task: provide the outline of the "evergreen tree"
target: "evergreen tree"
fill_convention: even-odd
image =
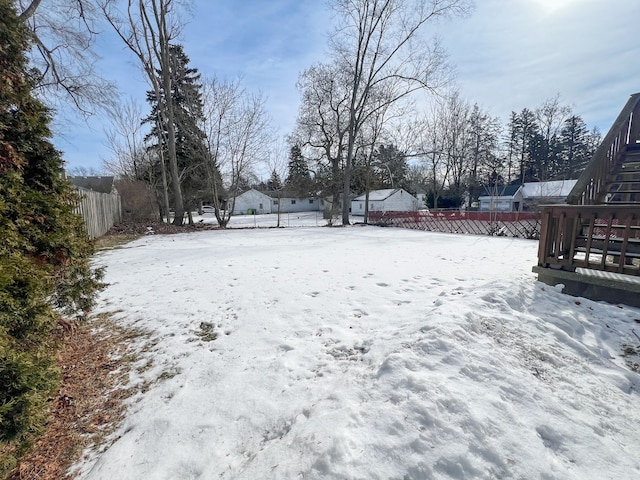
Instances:
[[[63,177],[63,160],[50,141],[50,115],[48,109],[34,96],[25,56],[31,37],[17,17],[11,1],[0,0],[0,239],[0,375],[0,476],[16,465],[16,459],[43,424],[48,400],[59,379],[55,364],[56,354],[52,338],[52,331],[58,316],[75,312],[86,313],[92,307],[95,292],[99,285],[99,272],[91,272],[89,261],[94,249],[84,230],[81,218],[74,213],[74,202],[78,199],[70,185]]]
[[[505,150],[507,156],[506,161],[507,173],[506,178],[507,182],[511,182],[517,171],[515,164],[518,152],[518,138],[519,134],[518,119],[518,114],[512,110],[507,128],[506,146]]]
[[[558,173],[567,179],[577,178],[588,162],[590,158],[589,150],[587,140],[588,131],[585,123],[580,116],[573,115],[565,121],[560,135],[561,163]]]
[[[200,75],[197,70],[188,66],[190,60],[184,52],[183,45],[170,45],[170,68],[173,88],[170,97],[173,106],[176,147],[176,154],[181,181],[182,191],[187,211],[190,211],[199,204],[202,194],[207,190],[204,152],[207,150],[202,146],[206,136],[200,127],[203,117],[203,105],[200,80]],[[163,124],[158,115],[160,104],[168,101],[164,89],[161,89],[161,96],[159,100],[153,91],[147,92],[147,100],[152,106],[151,114],[143,121],[154,125],[151,133],[147,136],[147,140],[153,137],[157,141],[151,148],[157,152],[161,144],[164,152],[166,152],[167,125]],[[159,175],[160,170],[156,169]]]
[[[536,121],[535,114],[530,110],[525,108],[518,114],[512,115],[509,130],[512,134],[515,141],[517,152],[519,167],[519,175],[518,182],[523,183],[532,180],[535,169],[532,164],[532,154],[537,154],[540,150],[539,140],[541,140],[541,136],[535,137],[538,133],[539,127]]]
[[[373,163],[377,176],[382,180],[381,184],[388,188],[409,188],[407,177],[409,168],[408,165],[406,155],[394,145],[381,145],[374,156]]]
[[[285,183],[286,188],[300,197],[308,196],[312,194],[313,184],[308,166],[299,146],[295,145],[291,147],[288,168],[288,176]]]
[[[270,190],[275,191],[279,191],[283,188],[283,184],[279,174],[278,175],[277,171],[273,170],[269,179],[266,185],[267,189]]]

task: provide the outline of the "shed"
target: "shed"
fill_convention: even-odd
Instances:
[[[388,189],[376,190],[369,192],[369,211],[381,211],[385,212],[400,211],[417,211],[420,205],[420,201],[404,189]],[[351,213],[354,215],[364,215],[365,210],[366,194],[362,194],[351,201]]]
[[[518,211],[522,210],[523,200],[523,189],[522,185],[504,185],[506,186],[485,187],[479,198],[479,207],[480,211]]]

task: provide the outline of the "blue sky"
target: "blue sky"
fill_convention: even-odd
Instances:
[[[476,0],[476,8],[470,17],[440,23],[425,33],[439,36],[457,73],[457,82],[463,96],[471,102],[475,102],[505,123],[510,112],[539,106],[544,101],[557,95],[591,126],[598,126],[605,134],[630,94],[640,91],[640,42],[636,31],[640,14],[640,0]],[[299,73],[314,63],[326,59],[327,41],[331,28],[331,17],[323,0],[195,0],[182,41],[194,67],[204,75],[231,78],[242,76],[244,85],[251,90],[261,90],[268,98],[267,108],[281,134],[288,134],[294,125],[300,95],[295,86]],[[86,123],[81,120],[56,127],[55,143],[63,152],[69,169],[80,167],[101,171],[103,159],[110,156],[103,131],[104,117],[97,115]],[[147,85],[133,58],[106,30],[101,39],[98,52],[102,56],[99,66],[108,78],[114,81],[125,96],[137,96],[142,105]]]

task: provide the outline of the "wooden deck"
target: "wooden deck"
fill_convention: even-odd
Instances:
[[[593,299],[626,304],[640,307],[640,94],[633,94],[627,103],[568,197],[568,205],[549,205],[543,209],[537,267],[533,268],[539,280],[552,285],[564,284],[564,292]]]

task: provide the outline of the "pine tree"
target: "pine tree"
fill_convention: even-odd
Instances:
[[[0,366],[0,477],[15,465],[16,459],[43,424],[48,399],[58,383],[59,378],[55,363],[56,354],[52,338],[52,332],[58,315],[76,312],[85,313],[92,307],[95,292],[99,285],[99,272],[92,272],[89,262],[94,249],[84,230],[81,218],[73,212],[77,198],[70,185],[63,177],[63,160],[50,141],[50,111],[34,96],[25,55],[30,38],[9,0],[0,0],[0,240]]]
[[[387,188],[408,188],[407,176],[408,172],[408,165],[406,155],[394,145],[381,145],[374,156],[373,163],[376,173],[380,177],[382,185]]]
[[[520,113],[511,118],[512,123],[509,127],[513,133],[518,150],[519,162],[519,182],[523,183],[532,180],[534,176],[535,167],[533,165],[534,161],[532,155],[540,151],[539,141],[541,137],[537,134],[539,129],[534,113],[525,107]]]
[[[266,186],[268,190],[277,191],[278,191],[282,190],[283,186],[282,180],[281,180],[280,176],[276,170],[272,170],[271,175],[268,181],[267,182]]]
[[[173,89],[169,98],[173,104],[177,162],[180,171],[182,191],[187,212],[199,204],[201,193],[207,190],[204,152],[207,150],[202,146],[206,136],[200,127],[203,116],[203,105],[200,80],[200,75],[197,69],[189,67],[189,58],[185,53],[182,45],[171,45],[169,49],[172,81]],[[147,92],[147,100],[152,106],[151,114],[143,121],[154,124],[152,132],[148,135],[147,139],[154,137],[157,142],[151,148],[157,151],[160,144],[166,152],[167,126],[162,124],[158,119],[159,103],[167,102],[167,96],[163,89],[159,100],[153,91]]]
[[[291,147],[288,168],[289,173],[285,183],[286,188],[300,197],[304,197],[312,194],[313,184],[308,166],[299,146],[295,145]]]
[[[588,143],[588,131],[585,123],[580,116],[573,115],[565,121],[560,136],[560,140],[562,164],[560,166],[559,173],[565,178],[569,179],[576,178],[584,169],[590,158]]]

